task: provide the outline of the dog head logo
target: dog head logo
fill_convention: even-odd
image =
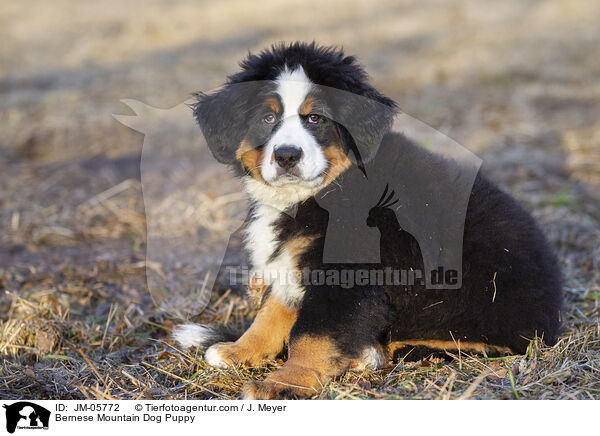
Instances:
[[[8,405],[4,405],[6,418],[6,428],[9,433],[14,433],[17,428],[22,429],[48,429],[50,416],[50,411],[41,406],[31,402],[22,401]]]

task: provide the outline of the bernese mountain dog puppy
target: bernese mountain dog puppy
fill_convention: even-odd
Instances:
[[[468,191],[462,242],[462,280],[457,289],[431,289],[423,280],[394,282],[369,280],[347,286],[309,276],[308,280],[279,280],[272,277],[302,276],[303,271],[359,271],[390,268],[401,271],[425,270],[424,257],[418,241],[394,211],[409,198],[398,186],[382,185],[373,193],[365,227],[381,233],[378,262],[331,262],[324,258],[331,214],[323,205],[324,199],[343,192],[350,174],[383,180],[395,170],[386,163],[395,159],[414,170],[413,175],[429,174],[428,192],[441,187],[454,164],[390,130],[397,105],[367,83],[367,76],[354,57],[344,55],[340,49],[303,43],[277,45],[257,55],[249,55],[221,89],[211,94],[198,93],[193,112],[216,159],[235,168],[252,203],[245,227],[245,243],[254,272],[251,288],[263,289],[260,308],[251,326],[239,337],[225,343],[219,331],[208,326],[189,324],[176,327],[173,337],[184,346],[206,347],[204,358],[209,365],[220,367],[239,364],[257,365],[288,350],[288,361],[261,381],[248,381],[243,388],[244,399],[303,398],[317,394],[328,380],[351,369],[380,368],[396,357],[419,359],[432,354],[473,353],[495,355],[525,352],[532,338],[539,337],[552,346],[559,332],[562,295],[561,276],[556,259],[534,220],[518,203],[479,173]],[[361,98],[341,101],[335,91]],[[349,238],[354,228],[346,228]]]

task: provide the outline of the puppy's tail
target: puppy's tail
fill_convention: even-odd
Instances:
[[[231,329],[223,328],[216,328],[201,324],[188,323],[175,326],[172,333],[172,338],[183,347],[188,348],[193,346],[201,349],[205,349],[214,344],[220,342],[224,342],[235,341],[241,336],[240,333]]]

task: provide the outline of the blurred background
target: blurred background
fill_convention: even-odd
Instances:
[[[362,2],[248,1],[35,1],[8,1],[0,3],[0,224],[0,398],[28,395],[47,398],[134,398],[140,394],[152,398],[235,397],[239,387],[234,376],[215,375],[199,363],[173,351],[165,342],[173,322],[181,320],[155,302],[146,290],[145,266],[160,272],[160,264],[145,264],[146,230],[140,179],[140,163],[143,135],[116,121],[111,114],[133,114],[120,99],[136,99],[158,108],[172,108],[190,97],[191,92],[218,87],[249,51],[256,52],[275,42],[302,40],[340,46],[363,62],[374,86],[397,101],[401,110],[446,134],[483,159],[483,171],[521,201],[535,215],[559,255],[566,279],[565,336],[558,361],[552,350],[544,374],[519,368],[524,377],[515,393],[503,380],[484,382],[478,391],[482,397],[501,398],[517,394],[538,398],[586,398],[600,395],[600,379],[587,366],[600,349],[597,326],[600,289],[600,2],[557,0],[512,0],[501,2],[431,0]],[[242,325],[254,310],[241,297],[226,291],[225,297],[216,295],[199,320]],[[364,396],[436,397],[422,381],[409,389],[399,382],[382,388],[377,373],[368,388],[359,388]],[[210,235],[215,223],[228,218],[218,198],[200,198],[198,227]],[[191,386],[164,373],[200,376],[204,378]],[[355,389],[351,382],[341,381],[336,392]],[[114,368],[131,364],[125,375]],[[90,362],[103,377],[92,373]]]

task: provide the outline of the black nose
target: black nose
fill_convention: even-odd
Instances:
[[[285,146],[285,145],[277,148],[274,152],[274,157],[279,166],[287,170],[293,167],[297,164],[300,159],[302,155],[302,150],[298,148],[291,146]]]

